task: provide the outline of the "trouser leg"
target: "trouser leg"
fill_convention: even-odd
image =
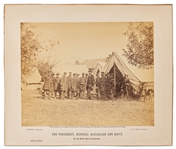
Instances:
[[[61,91],[61,100],[64,100],[65,96],[65,91]]]
[[[76,99],[80,98],[80,91],[79,88],[76,92]]]
[[[63,91],[63,100],[64,100],[66,95],[66,91]]]
[[[72,94],[71,89],[70,88],[68,91],[68,98],[71,99],[72,97],[71,93]]]
[[[99,101],[100,98],[100,91],[98,87],[97,94],[98,94],[97,97]]]
[[[82,89],[79,94],[80,99],[81,98],[84,98],[84,91]]]
[[[87,95],[88,99],[91,99],[90,94],[90,90],[87,90]]]
[[[107,91],[102,91],[102,100],[106,100],[107,99],[106,92]]]
[[[74,90],[72,93],[72,97],[75,97],[76,96],[76,92]]]
[[[48,91],[48,98],[50,101],[51,97],[51,91]]]
[[[44,99],[46,99],[47,95],[47,91],[44,91]]]
[[[107,99],[109,99],[109,90],[107,89],[105,90],[106,98]]]
[[[83,90],[82,93],[82,98],[85,98],[85,90]]]
[[[77,91],[77,97],[81,98],[81,91],[80,89],[78,93]]]
[[[103,100],[103,93],[104,92],[100,91],[100,100]]]

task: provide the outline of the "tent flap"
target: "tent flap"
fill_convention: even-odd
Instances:
[[[118,55],[116,52],[114,52],[109,59],[107,63],[104,67],[104,69],[103,69],[105,73],[107,73],[111,70],[114,65],[115,64],[124,77],[125,74],[129,76],[128,77],[131,83],[131,85],[135,90],[139,90],[140,81],[130,70],[125,64],[122,60]]]

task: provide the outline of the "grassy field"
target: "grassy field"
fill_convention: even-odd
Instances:
[[[114,101],[100,101],[95,99],[93,100],[88,100],[84,99],[74,100],[67,99],[63,100],[56,99],[46,100],[42,99],[38,91],[22,91],[22,126],[154,126],[154,102],[149,102],[130,100],[121,99],[117,99]]]

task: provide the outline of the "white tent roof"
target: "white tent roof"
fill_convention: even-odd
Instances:
[[[96,75],[99,69],[100,72],[102,72],[104,67],[106,64],[106,62],[98,62],[94,70],[93,69],[93,74]]]
[[[98,62],[97,64],[101,66],[103,69],[106,64],[106,62]]]
[[[62,76],[65,71],[68,75],[69,72],[76,73],[81,75],[83,73],[88,73],[88,69],[86,65],[72,65],[64,64],[57,67],[54,67],[53,70],[54,73],[60,73]]]
[[[107,63],[104,67],[103,71],[106,73],[108,73],[114,65],[115,64],[122,74],[124,76],[126,74],[127,74],[133,88],[137,90],[138,90],[138,87],[140,83],[140,81],[130,70],[121,59],[116,52],[114,52],[109,59]]]
[[[41,76],[37,68],[35,66],[32,70],[31,74],[29,75],[23,76],[23,79],[28,83],[40,83],[41,80]]]

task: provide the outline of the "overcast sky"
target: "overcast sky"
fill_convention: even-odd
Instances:
[[[104,23],[35,23],[37,26],[34,31],[34,32],[40,36],[38,37],[42,44],[46,46],[49,42],[49,40],[59,41],[59,45],[54,46],[54,51],[49,53],[47,52],[42,52],[38,58],[46,58],[49,56],[51,62],[57,59],[61,59],[63,63],[67,62],[68,63],[73,63],[77,60],[81,62],[87,59],[103,58],[106,57],[114,51],[116,51],[122,59],[135,75],[140,79],[144,81],[153,81],[153,70],[142,70],[128,64],[125,57],[122,55],[123,51],[121,50],[126,48],[127,41],[127,37],[123,34],[127,29],[129,23],[116,22]]]

